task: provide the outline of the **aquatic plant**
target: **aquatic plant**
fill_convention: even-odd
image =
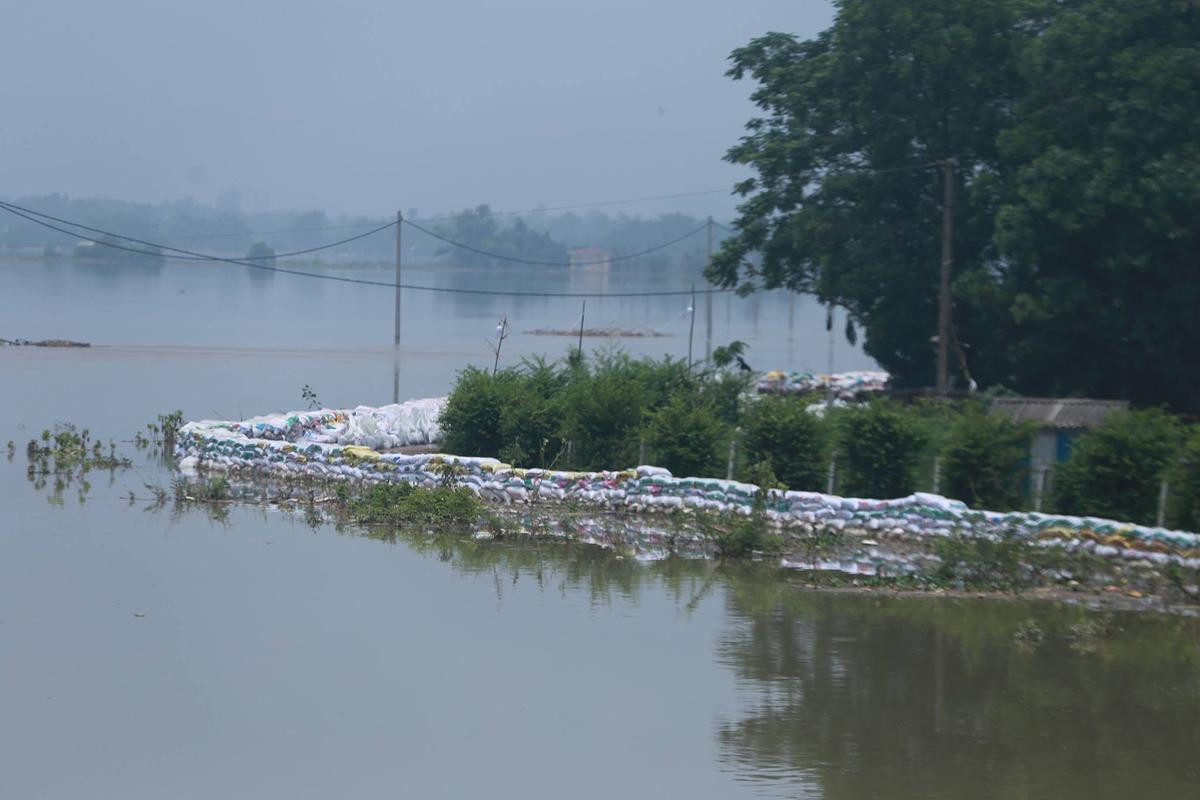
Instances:
[[[486,516],[484,504],[468,489],[440,485],[429,489],[419,488],[407,483],[385,484],[370,486],[358,497],[349,502],[346,509],[356,521],[367,523],[417,523],[449,525],[472,525]]]

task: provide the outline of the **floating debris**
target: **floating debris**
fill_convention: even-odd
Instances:
[[[580,336],[592,338],[661,338],[670,335],[654,330],[639,330],[616,328],[585,328],[581,333],[579,329],[556,329],[540,328],[524,332],[528,335],[543,336]]]
[[[86,348],[91,346],[90,343],[61,339],[32,340],[20,339],[8,339],[0,338],[0,346],[24,346],[58,348]]]

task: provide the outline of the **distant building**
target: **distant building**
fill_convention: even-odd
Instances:
[[[1128,401],[1079,398],[1046,398],[1013,397],[993,399],[990,412],[1008,416],[1018,422],[1033,422],[1038,426],[1030,450],[1030,471],[1035,510],[1041,510],[1043,493],[1048,490],[1047,478],[1054,466],[1065,461],[1070,457],[1073,440],[1085,430],[1099,427],[1108,413],[1128,408]]]
[[[580,247],[569,250],[569,260],[571,272],[584,272],[607,275],[611,267],[611,252],[593,247]]]

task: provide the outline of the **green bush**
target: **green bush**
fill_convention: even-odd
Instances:
[[[1080,435],[1076,441],[1070,459],[1054,472],[1054,508],[1061,513],[1104,517],[1143,524],[1155,524],[1161,479],[1177,448],[1180,431],[1178,421],[1160,409],[1120,411],[1108,414],[1103,425]]]
[[[968,402],[949,426],[947,442],[942,452],[942,493],[961,500],[973,507],[994,510],[1009,510],[1021,506],[1024,480],[1028,471],[1029,446],[1036,427],[1031,424],[1017,423],[1007,416],[991,414],[980,404]]]
[[[501,393],[504,399],[500,417],[500,448],[497,455],[501,460],[519,467],[545,466],[553,461],[561,450],[562,391],[567,381],[566,373],[542,359],[524,360],[519,370],[505,371]]]
[[[371,485],[360,497],[349,503],[349,510],[359,521],[377,523],[415,523],[449,525],[469,525],[478,521],[485,511],[483,503],[467,488],[457,488],[439,485],[431,489],[417,488],[410,484],[384,484]]]
[[[501,431],[501,416],[505,403],[509,399],[501,389],[499,380],[486,371],[473,367],[468,367],[460,372],[440,418],[445,448],[448,452],[464,456],[496,456],[503,445]]]
[[[594,376],[584,373],[576,376],[566,390],[563,405],[562,434],[574,444],[570,467],[584,469],[596,466],[605,469],[621,468],[635,463],[638,453],[638,433],[645,404],[644,387],[630,375],[610,372]]]
[[[441,417],[446,449],[460,455],[497,457],[518,467],[529,467],[550,462],[561,448],[561,388],[566,385],[566,374],[542,360],[525,361],[519,368],[509,368],[492,375],[486,371],[471,367],[461,372]]]
[[[839,491],[845,495],[879,498],[899,497],[912,493],[916,485],[915,470],[925,438],[924,432],[910,411],[889,401],[876,400],[869,403],[838,410],[835,416],[837,425],[840,475]]]
[[[1170,486],[1169,523],[1172,527],[1194,531],[1200,529],[1200,426],[1193,426],[1180,452],[1179,456],[1168,471]]]
[[[825,489],[828,461],[828,446],[827,423],[808,410],[810,403],[803,398],[783,396],[764,396],[746,407],[742,423],[742,448],[748,463],[768,463],[776,476],[790,489],[816,491]]]
[[[646,429],[646,442],[655,463],[668,469],[677,477],[693,476],[718,477],[724,474],[722,455],[727,447],[729,427],[721,421],[712,405],[696,394],[679,391],[666,404],[651,414]]]

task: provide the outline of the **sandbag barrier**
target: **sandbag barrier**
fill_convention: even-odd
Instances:
[[[802,394],[815,393],[826,394],[831,392],[837,399],[850,401],[862,394],[883,392],[891,375],[884,371],[854,371],[830,374],[822,374],[811,372],[788,372],[777,370],[766,373],[756,381],[755,387],[758,392],[764,394]]]
[[[237,422],[192,421],[181,428],[176,449],[177,462],[183,470],[202,468],[236,473],[364,482],[405,482],[428,488],[446,482],[467,487],[485,500],[511,507],[541,503],[573,503],[601,510],[617,510],[634,513],[753,514],[759,489],[756,485],[719,479],[674,477],[665,469],[648,465],[621,471],[577,472],[515,468],[494,458],[381,452],[357,441],[387,443],[440,436],[440,430],[428,425],[428,413],[439,401],[419,401],[376,409],[365,407],[340,411],[298,412]],[[810,530],[832,529],[867,536],[917,537],[963,535],[999,537],[1013,533],[1044,546],[1081,549],[1102,557],[1144,560],[1160,566],[1175,563],[1200,570],[1200,534],[1094,518],[1026,512],[974,511],[959,501],[924,492],[887,500],[850,498],[813,492],[768,490],[761,513],[772,525]],[[410,420],[406,429],[399,420]]]
[[[206,438],[221,438],[221,431],[246,439],[308,444],[312,443],[362,446],[374,450],[384,450],[414,445],[436,444],[441,440],[442,432],[438,421],[447,401],[446,397],[411,400],[404,403],[376,407],[360,406],[354,409],[336,410],[301,411],[256,417],[241,421],[222,421],[206,420],[189,423],[179,430],[182,437],[190,430],[207,432]]]

